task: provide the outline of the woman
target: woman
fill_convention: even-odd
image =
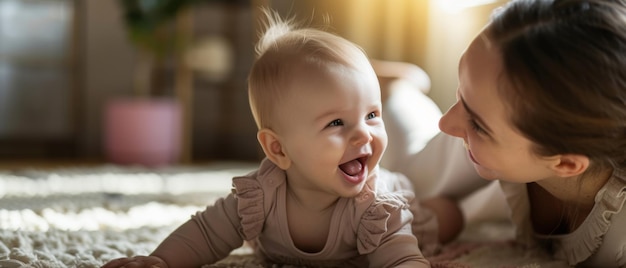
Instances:
[[[441,118],[439,126],[444,133],[462,139],[467,158],[479,176],[487,180],[499,180],[507,200],[519,242],[531,247],[541,245],[556,257],[572,265],[599,267],[623,267],[626,263],[626,171],[626,2],[613,0],[515,0],[494,12],[491,21],[471,43],[460,59],[457,101]],[[442,194],[461,196],[482,185],[462,166],[468,162],[451,157],[435,168],[426,162],[413,166],[407,174],[417,181],[429,176],[441,181],[435,190]],[[433,155],[435,150],[453,155],[456,144],[441,134],[433,139],[420,155]]]

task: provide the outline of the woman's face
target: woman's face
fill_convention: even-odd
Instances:
[[[496,179],[514,182],[530,182],[542,180],[553,175],[550,164],[554,162],[554,158],[538,156],[531,151],[532,142],[523,136],[513,127],[507,114],[512,111],[508,107],[507,100],[503,99],[498,92],[498,83],[502,68],[500,53],[495,44],[489,41],[487,29],[474,39],[462,56],[459,65],[459,86],[457,90],[457,102],[444,114],[439,123],[440,129],[446,133],[463,139],[468,155],[479,175],[484,178],[491,180]]]

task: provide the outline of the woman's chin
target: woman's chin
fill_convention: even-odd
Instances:
[[[475,163],[473,163],[475,169],[479,176],[487,180],[498,180],[499,178],[495,172],[489,169],[483,167]]]

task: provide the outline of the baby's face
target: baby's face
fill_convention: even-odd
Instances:
[[[358,70],[336,65],[330,65],[322,68],[305,65],[296,67],[297,74],[287,89],[293,94],[288,94],[283,106],[278,108],[278,132],[281,137],[284,152],[291,159],[292,165],[287,171],[291,183],[297,183],[301,186],[345,197],[352,197],[359,193],[378,164],[387,144],[387,136],[381,114],[382,109],[379,85],[376,77],[371,67]]]

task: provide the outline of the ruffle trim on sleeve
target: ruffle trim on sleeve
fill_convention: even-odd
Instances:
[[[613,215],[620,213],[624,207],[626,199],[626,173],[622,170],[616,170],[604,187],[600,190],[596,196],[596,206],[587,218],[586,226],[581,226],[570,236],[565,237],[562,241],[561,247],[555,252],[555,256],[565,259],[571,265],[577,264],[587,259],[599,248],[602,243],[604,235],[608,232]]]
[[[241,218],[241,229],[239,231],[246,241],[256,238],[261,233],[265,219],[264,206],[264,194],[260,184],[256,179],[247,177],[237,177],[233,179],[234,193],[237,198],[238,210],[239,217]]]
[[[364,213],[361,219],[357,232],[357,248],[360,254],[368,254],[374,251],[379,245],[388,230],[387,223],[391,215],[396,211],[408,207],[405,198],[399,195],[393,194],[385,194],[382,198],[378,198]]]

